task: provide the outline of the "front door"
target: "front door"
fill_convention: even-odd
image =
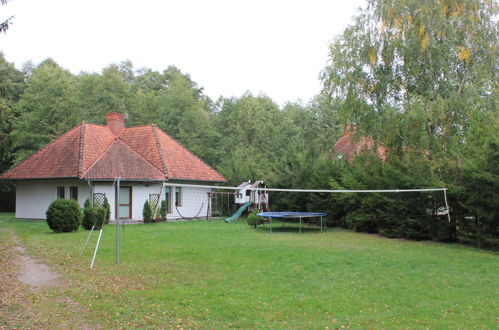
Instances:
[[[131,200],[132,202],[132,187],[128,186],[122,186],[119,190],[118,212],[119,219],[131,219],[132,209]]]

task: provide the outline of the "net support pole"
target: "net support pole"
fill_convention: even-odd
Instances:
[[[447,197],[446,193],[447,189],[444,189],[444,199],[446,207],[446,208],[448,219],[449,224],[451,222],[450,213],[450,212],[448,204]]]
[[[84,251],[85,250],[89,240],[92,234],[95,227],[96,226],[92,226],[91,230],[87,238],[82,247],[80,255],[83,255]]]
[[[207,195],[207,209],[206,220],[209,220],[210,207],[211,201],[211,192],[208,192]]]
[[[119,264],[120,262],[120,236],[119,215],[119,208],[120,188],[120,179],[118,176],[117,181],[117,192],[116,196],[117,200],[116,206],[117,204],[115,219],[116,217],[116,263]]]
[[[98,238],[98,239],[95,250],[93,256],[90,268],[92,269],[93,268],[96,256],[100,242],[101,237],[103,230],[101,227],[100,232]]]

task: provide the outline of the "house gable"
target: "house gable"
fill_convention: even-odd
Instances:
[[[109,129],[105,126],[98,125],[85,123],[82,123],[83,128],[82,145],[81,164],[81,168],[80,175],[88,171],[91,166],[95,163],[97,159],[103,155],[103,154],[110,146],[115,140],[115,137]]]
[[[167,170],[162,159],[161,151],[157,143],[153,129],[153,125],[149,125],[145,126],[138,126],[126,128],[120,136],[120,139],[130,146],[134,150],[159,170],[166,174],[167,174]]]
[[[140,155],[129,147],[126,143],[120,140],[115,140],[106,152],[91,166],[87,172],[83,174],[83,179],[88,179],[101,180],[119,178],[125,178],[129,180],[141,180],[161,181],[166,179],[164,174],[155,167]]]

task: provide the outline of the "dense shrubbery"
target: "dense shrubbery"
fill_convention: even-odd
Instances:
[[[97,230],[101,229],[106,222],[106,215],[107,211],[104,207],[94,206],[90,206],[90,203],[85,203],[85,206],[83,210],[83,216],[82,227],[88,230],[92,229],[93,226]]]
[[[389,237],[422,240],[429,239],[441,241],[450,241],[455,239],[453,228],[456,223],[449,223],[446,216],[438,215],[438,209],[445,206],[442,192],[411,192],[409,193],[378,193],[336,194],[331,197],[331,201],[339,212],[336,216],[339,223],[346,228],[364,232],[377,233]],[[400,157],[383,161],[373,156],[367,156],[357,157],[342,170],[342,175],[336,178],[331,184],[334,189],[402,189],[432,187],[438,187],[442,185],[430,175],[431,171],[427,162],[423,159],[416,159],[408,154]]]
[[[57,199],[50,205],[46,212],[47,222],[48,226],[55,232],[69,232],[76,231],[79,227],[82,221],[82,213],[79,205],[76,201],[67,199]]]

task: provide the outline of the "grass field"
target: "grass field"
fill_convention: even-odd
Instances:
[[[244,223],[225,224],[221,221],[207,221],[128,225],[122,233],[121,264],[115,265],[115,225],[105,226],[95,268],[89,269],[97,235],[93,235],[89,249],[80,257],[79,250],[88,232],[52,234],[45,222],[7,220],[0,223],[0,239],[6,235],[6,229],[14,231],[31,254],[41,259],[69,280],[71,285],[53,294],[68,296],[88,310],[88,319],[107,327],[177,327],[224,328],[231,327],[254,328],[260,327],[279,328],[405,328],[492,328],[498,326],[498,254],[458,245],[389,239],[337,229],[329,229],[324,233],[309,231],[302,233],[271,233],[253,229]]]

